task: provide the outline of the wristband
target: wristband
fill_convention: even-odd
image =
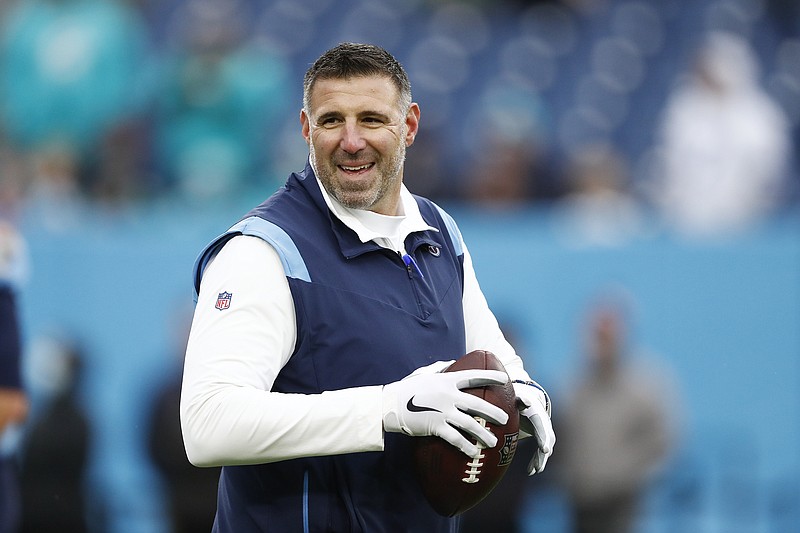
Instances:
[[[545,409],[548,416],[551,416],[551,403],[550,398],[548,394],[544,388],[536,382],[532,380],[513,380],[512,383],[516,383],[530,386],[535,388],[539,390],[543,393],[545,400]]]

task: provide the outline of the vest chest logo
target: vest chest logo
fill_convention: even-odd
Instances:
[[[226,292],[218,293],[218,297],[216,303],[215,308],[219,310],[229,309],[232,297],[232,293]]]

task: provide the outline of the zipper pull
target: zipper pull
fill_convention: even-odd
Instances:
[[[413,270],[412,269],[418,273],[420,277],[424,279],[424,275],[416,262],[409,254],[406,253],[402,255],[402,259],[406,266],[409,273]]]

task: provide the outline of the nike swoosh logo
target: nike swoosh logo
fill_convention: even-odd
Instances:
[[[425,412],[429,411],[438,412],[442,412],[437,409],[429,407],[415,405],[413,402],[415,396],[412,396],[408,401],[406,406],[408,411],[413,412]]]

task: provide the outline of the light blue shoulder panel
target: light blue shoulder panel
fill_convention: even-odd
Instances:
[[[446,211],[436,204],[432,202],[440,214],[450,235],[451,240],[457,255],[462,256],[464,252],[463,249],[463,237],[455,221]]]
[[[287,277],[298,279],[303,281],[310,282],[310,275],[303,259],[299,251],[289,235],[280,227],[259,217],[254,216],[243,220],[232,227],[227,233],[238,233],[258,237],[271,244],[278,253]]]
[[[215,256],[226,242],[236,235],[241,234],[258,237],[269,243],[278,253],[286,276],[310,282],[310,275],[303,259],[294,243],[286,232],[276,225],[263,219],[254,216],[243,220],[232,227],[209,244],[200,254],[195,262],[193,270],[194,274],[194,301],[197,301],[202,274],[209,261]]]

